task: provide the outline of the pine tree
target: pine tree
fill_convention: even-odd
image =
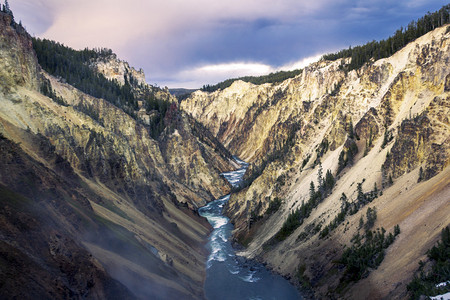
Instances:
[[[319,189],[321,189],[323,185],[323,170],[321,162],[319,162],[318,175],[318,181]]]
[[[12,21],[14,21],[14,18],[12,10],[11,11],[10,6],[8,0],[5,0],[4,11],[4,12],[8,14],[12,17]]]
[[[419,170],[419,175],[418,182],[421,182],[423,179],[423,169],[421,166]]]
[[[350,119],[349,128],[349,138],[352,139],[354,138],[354,134],[353,127],[352,119]]]
[[[359,203],[364,203],[365,201],[365,196],[362,189],[362,181],[361,183],[357,183],[357,199]]]
[[[311,181],[310,184],[310,199],[314,199],[315,197],[315,186],[313,181]]]
[[[388,182],[389,185],[392,185],[393,184],[393,180],[391,175],[389,175]]]
[[[5,0],[4,11],[9,14],[11,13],[11,11],[8,0]]]

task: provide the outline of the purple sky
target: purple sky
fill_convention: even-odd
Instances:
[[[8,0],[18,22],[20,19],[31,35],[52,39],[77,49],[88,47],[108,47],[137,69],[143,68],[148,82],[162,86],[196,88],[206,84],[213,84],[231,77],[266,74],[276,70],[297,68],[327,52],[332,52],[368,41],[383,39],[393,34],[395,30],[422,16],[427,12],[437,10],[446,3],[440,0],[280,0],[126,0]]]

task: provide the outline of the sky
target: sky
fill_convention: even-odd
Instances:
[[[437,11],[448,2],[432,0],[225,0],[51,0],[8,0],[17,21],[21,21],[30,34],[37,37],[52,39],[76,49],[93,48],[110,48],[121,58],[137,69],[143,68],[148,83],[175,88],[199,88],[205,84],[213,84],[229,78],[250,75],[261,75],[280,70],[290,70],[302,67],[320,58],[322,54],[333,52],[370,41],[387,38],[401,27],[429,12]]]

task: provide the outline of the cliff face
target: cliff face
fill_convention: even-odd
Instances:
[[[1,66],[0,71],[1,78],[3,79],[0,85],[3,91],[9,91],[18,85],[25,86],[29,88],[37,88],[37,81],[34,79],[37,77],[38,71],[35,54],[34,56],[32,49],[33,49],[30,37],[24,28],[14,23],[14,27],[10,25],[13,24],[12,17],[7,14],[2,14],[0,21],[0,25],[2,29],[2,33],[0,37],[1,56],[0,65]]]
[[[135,85],[147,85],[145,78],[145,75],[142,69],[138,71],[130,66],[127,62],[118,59],[115,54],[111,54],[107,59],[100,59],[91,63],[91,67],[95,69],[98,72],[104,75],[107,79],[112,80],[116,80],[119,84],[124,85],[126,80],[133,83]]]
[[[204,138],[205,133],[191,127],[188,117],[179,111],[175,103],[165,117],[167,126],[157,141],[151,138],[148,127],[108,102],[87,95],[42,71],[33,52],[30,36],[6,14],[0,12],[0,126],[2,153],[0,172],[1,198],[1,228],[2,268],[1,284],[3,297],[30,297],[20,286],[27,285],[34,296],[57,298],[78,297],[108,298],[112,295],[122,298],[203,298],[206,252],[203,246],[210,230],[206,221],[198,216],[195,209],[210,201],[229,192],[229,185],[219,174],[234,168],[229,153],[216,151],[218,141]],[[97,65],[97,70],[120,81],[123,72],[142,89],[150,90],[152,86],[146,86],[143,74],[126,67],[121,63]],[[39,90],[45,80],[49,81],[58,101],[42,95]]]
[[[442,228],[450,223],[450,208],[448,204],[450,151],[449,110],[450,39],[449,26],[444,26],[429,33],[406,46],[391,57],[370,63],[360,69],[347,72],[345,67],[349,60],[321,61],[306,67],[300,75],[276,85],[267,84],[259,86],[237,81],[229,88],[211,93],[198,91],[181,103],[182,107],[206,127],[236,155],[252,164],[246,176],[250,181],[242,191],[232,195],[226,209],[236,228],[233,236],[248,247],[241,255],[260,258],[276,271],[289,277],[297,283],[311,286],[318,296],[363,297],[406,297],[406,284],[412,279],[418,260],[424,257],[426,249],[436,241]],[[384,227],[389,233],[397,223],[402,229],[400,236],[387,251],[385,259],[378,269],[373,269],[368,276],[342,290],[343,268],[338,262],[345,247],[349,247],[353,236],[359,232],[359,220],[366,217],[367,206],[344,216],[344,224],[331,225],[341,211],[342,192],[353,205],[374,191],[377,195],[368,206],[377,210],[378,218],[373,228]],[[309,202],[312,181],[317,191],[329,169],[337,183],[331,190],[319,189],[326,197],[318,202]],[[285,237],[278,233],[289,216],[301,208],[302,223]],[[267,211],[276,198],[281,199],[281,208]],[[361,184],[362,190],[358,193],[357,185]]]

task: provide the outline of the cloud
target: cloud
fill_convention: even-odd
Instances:
[[[183,70],[174,75],[171,81],[166,82],[166,85],[172,85],[175,83],[187,88],[198,88],[205,84],[214,84],[230,78],[236,78],[246,76],[260,76],[279,71],[288,71],[303,68],[311,63],[319,60],[322,55],[316,55],[314,56],[305,58],[298,61],[289,63],[279,67],[275,67],[264,63],[246,62],[239,62],[205,65]]]
[[[107,47],[113,49],[119,57],[130,62],[134,66],[145,70],[150,81],[179,86],[185,82],[195,82],[205,77],[206,83],[226,75],[232,77],[247,75],[259,75],[261,70],[272,70],[296,61],[330,49],[335,50],[392,34],[395,29],[422,15],[427,11],[438,9],[442,4],[440,0],[401,0],[397,1],[383,0],[230,0],[226,1],[214,0],[67,0],[13,0],[11,4],[17,19],[21,19],[30,32],[39,36],[56,40],[74,48],[97,47]],[[214,72],[200,69],[206,66],[215,66]],[[219,69],[221,65],[229,69]]]
[[[218,1],[203,0],[187,1],[176,0],[154,1],[132,0],[127,1],[115,0],[69,0],[63,1],[49,0],[45,1],[56,16],[51,25],[43,35],[60,40],[66,40],[68,44],[80,48],[88,44],[106,43],[120,46],[135,38],[162,38],[169,35],[183,34],[190,30],[212,30],[225,24],[230,20],[250,21],[265,18],[269,19],[294,18],[320,9],[325,0],[312,1],[303,1],[287,0],[283,1],[255,0],[240,0]]]
[[[322,54],[318,55],[316,55],[304,58],[298,61],[291,63],[289,63],[279,68],[279,70],[285,70],[287,71],[292,70],[301,69],[305,67],[314,62],[316,62],[324,55]]]

